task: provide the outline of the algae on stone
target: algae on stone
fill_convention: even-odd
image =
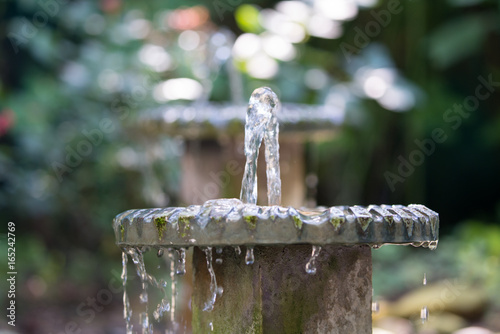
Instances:
[[[157,228],[159,239],[162,239],[163,237],[164,232],[166,228],[166,218],[164,217],[156,217],[154,220],[156,228]]]

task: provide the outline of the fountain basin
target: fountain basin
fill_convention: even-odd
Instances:
[[[435,247],[438,240],[439,218],[438,214],[422,205],[411,205],[407,206],[391,205],[362,207],[358,206],[338,206],[327,208],[304,209],[276,206],[260,206],[243,203],[236,199],[209,200],[203,206],[197,205],[182,207],[130,210],[116,216],[113,223],[117,245],[122,246],[153,246],[176,247],[204,246],[257,245],[275,245],[298,244],[327,245],[327,244],[348,245],[365,244],[375,246],[386,244],[393,244]]]

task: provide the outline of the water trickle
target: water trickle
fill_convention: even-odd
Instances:
[[[217,291],[218,291],[216,278],[212,263],[212,247],[206,247],[206,248],[202,250],[204,251],[206,256],[207,266],[210,276],[211,280],[210,285],[210,293],[211,297],[210,298],[205,305],[203,310],[206,311],[212,311],[214,307],[215,301],[216,303]]]
[[[427,306],[423,306],[420,313],[420,317],[423,324],[424,323],[428,320],[429,314],[429,312]],[[427,284],[427,279],[426,274],[425,272],[423,278],[422,282],[423,286],[426,286]]]
[[[246,162],[241,191],[240,198],[242,202],[252,204],[257,204],[257,160],[260,146],[263,140],[265,144],[265,152],[268,198],[268,205],[279,205],[281,201],[281,186],[279,162],[279,146],[278,137],[279,131],[276,113],[280,106],[279,100],[274,92],[270,88],[264,87],[255,89],[251,96],[246,114],[245,135],[245,146],[244,150],[246,158]]]
[[[210,331],[213,331],[214,329],[212,321],[211,323],[210,321],[209,326]]]
[[[158,320],[162,317],[164,313],[170,311],[170,305],[168,301],[165,298],[161,300],[161,301],[157,306],[156,310],[153,313],[153,315],[156,321],[160,321]]]
[[[186,272],[186,248],[181,248],[178,250],[179,256],[179,261],[176,270],[176,274],[179,275],[184,275]]]
[[[128,248],[127,251],[131,257],[136,267],[136,271],[141,280],[142,290],[140,294],[140,302],[146,304],[145,311],[140,314],[140,321],[142,329],[142,334],[148,333],[152,333],[152,327],[149,322],[148,309],[148,291],[147,293],[148,286],[148,282],[152,283],[158,287],[158,282],[151,276],[147,273],[144,262],[143,252],[149,250],[144,248],[137,249],[133,248]]]
[[[139,297],[142,304],[143,303],[147,303],[148,301],[148,295],[146,290],[142,292]]]
[[[127,272],[128,256],[127,254],[124,250],[122,253],[122,272],[121,276],[123,288],[123,295],[124,313],[124,317],[126,324],[126,333],[128,334],[132,334],[133,328],[132,324],[131,323],[132,311],[130,305],[129,298],[127,292],[126,285],[127,287]]]
[[[372,300],[371,309],[373,314],[377,314],[380,310],[380,306],[379,302],[375,299],[374,295],[374,291],[372,288]]]
[[[241,255],[241,250],[240,246],[234,246],[235,253],[238,255]]]
[[[424,306],[421,310],[420,314],[420,318],[423,324],[424,323],[427,321],[428,321],[429,315],[429,314],[427,306]]]
[[[142,329],[142,333],[145,334],[153,334],[153,332],[151,324],[149,322],[149,317],[147,313],[148,312],[142,312],[140,315],[140,321]]]
[[[176,299],[177,294],[176,287],[176,277],[175,272],[176,274],[175,265],[175,260],[174,251],[169,249],[168,255],[168,259],[164,259],[170,264],[170,269],[171,289],[170,312],[170,320],[172,329],[175,330],[177,324],[175,319]]]
[[[162,257],[164,253],[164,252],[163,248],[159,248],[161,249],[158,249],[157,254],[158,257]]]
[[[316,266],[316,260],[322,248],[319,246],[313,245],[312,248],[312,253],[310,258],[305,267],[306,273],[309,274],[313,275],[316,274],[317,269]]]
[[[245,260],[246,265],[250,265],[254,263],[254,248],[252,246],[248,246],[246,251]]]

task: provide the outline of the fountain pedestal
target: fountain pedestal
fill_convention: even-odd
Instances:
[[[371,333],[371,312],[372,280],[371,249],[368,245],[348,246],[327,245],[323,247],[316,261],[316,275],[307,274],[304,268],[311,256],[311,245],[290,245],[286,246],[256,246],[254,250],[255,258],[253,265],[245,265],[245,256],[237,254],[232,247],[225,247],[221,255],[214,253],[214,257],[224,260],[221,264],[213,263],[218,285],[224,288],[223,294],[218,297],[213,310],[209,312],[202,311],[209,297],[211,279],[207,269],[205,253],[196,247],[193,256],[194,280],[194,288],[192,300],[193,322],[193,333],[205,333],[213,327],[216,333],[323,333],[342,334],[349,333],[366,334]]]

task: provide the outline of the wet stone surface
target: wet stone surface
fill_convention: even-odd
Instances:
[[[432,248],[437,245],[439,224],[439,215],[422,205],[411,205],[407,206],[393,205],[363,207],[359,206],[341,206],[326,208],[304,209],[276,206],[259,206],[243,203],[237,199],[221,199],[208,201],[203,206],[195,205],[184,208],[178,207],[138,210],[129,210],[117,216],[114,220],[114,227],[117,244],[121,246],[164,246],[168,247],[246,245],[258,244],[265,245],[288,244],[311,244],[315,245],[336,244],[350,245],[355,244],[368,244],[376,247],[385,244],[408,244]]]
[[[211,278],[206,263],[205,252],[195,247],[193,261],[195,286],[194,287],[192,303],[194,333],[204,333],[211,323],[216,333],[359,333],[371,333],[371,302],[372,286],[371,251],[368,246],[324,246],[315,261],[316,274],[307,274],[305,267],[311,257],[311,245],[293,245],[267,247],[255,246],[254,251],[255,259],[252,265],[245,265],[245,255],[236,253],[233,247],[225,247],[222,254],[216,256],[223,259],[223,265],[213,265],[218,286],[223,288],[223,293],[217,298],[212,311],[204,313],[203,309],[209,296]]]

